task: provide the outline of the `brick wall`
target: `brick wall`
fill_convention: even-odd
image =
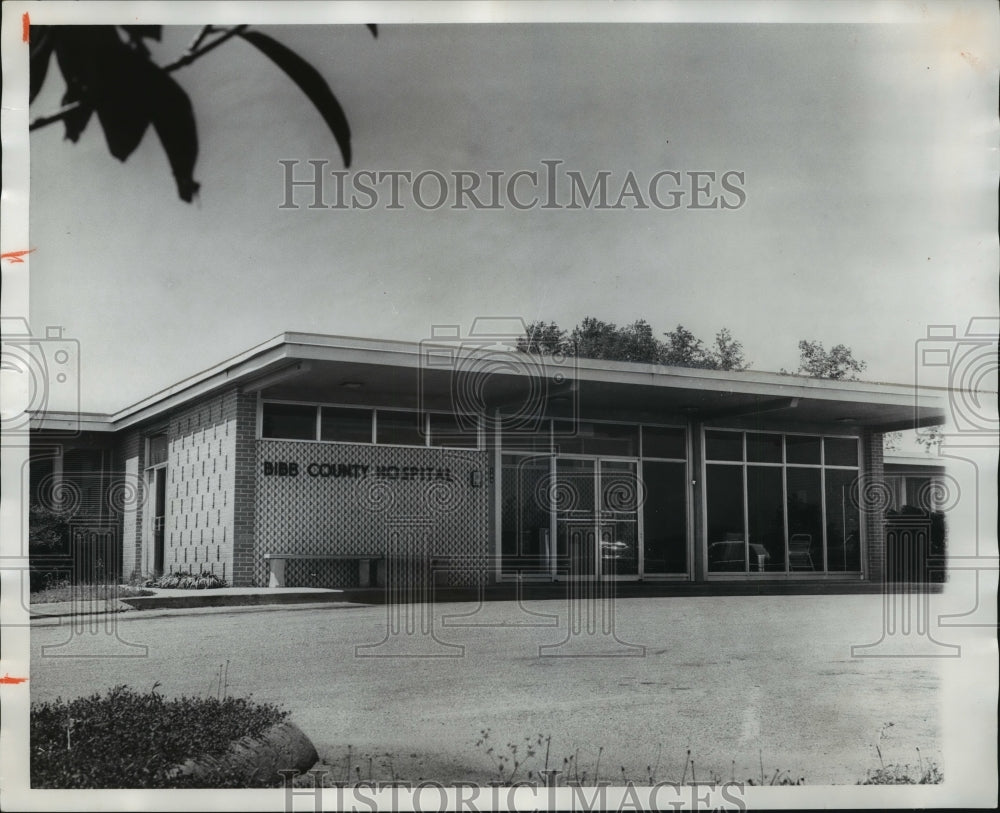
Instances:
[[[859,501],[867,542],[867,578],[872,581],[881,581],[883,577],[885,557],[885,539],[884,526],[885,518],[883,501],[880,497],[884,490],[885,483],[884,474],[883,434],[875,432],[865,432],[862,438],[862,476],[861,497]]]
[[[255,510],[257,481],[255,476],[256,464],[256,420],[257,400],[255,395],[240,394],[235,397],[236,435],[234,485],[234,506],[232,582],[235,586],[247,586],[255,584],[255,533],[256,521]]]

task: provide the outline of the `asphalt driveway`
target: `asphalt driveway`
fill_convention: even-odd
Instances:
[[[854,783],[878,764],[877,743],[886,762],[911,763],[941,759],[939,660],[935,659],[851,658],[851,645],[873,642],[881,635],[882,597],[878,595],[692,597],[621,599],[614,603],[614,635],[601,635],[609,604],[583,604],[580,634],[568,636],[567,602],[438,604],[429,635],[419,614],[377,606],[228,610],[143,617],[141,612],[123,614],[110,627],[84,628],[74,637],[69,626],[32,625],[31,700],[85,695],[123,682],[141,690],[158,682],[165,695],[214,695],[220,691],[220,668],[229,693],[282,704],[316,745],[322,759],[344,777],[350,764],[351,778],[484,781],[493,776],[493,754],[511,755],[507,743],[519,744],[519,779],[543,766],[545,745],[525,761],[526,738],[550,737],[549,768],[562,768],[569,757],[592,778],[599,753],[601,779],[680,780],[689,748],[699,779],[759,778],[761,760],[768,777],[778,768],[811,784]],[[490,731],[486,745],[476,746],[483,728]],[[587,621],[597,621],[596,634],[587,634]]]

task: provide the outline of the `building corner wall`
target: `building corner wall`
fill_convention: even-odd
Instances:
[[[867,579],[871,581],[882,581],[885,570],[885,547],[884,506],[878,496],[883,492],[885,484],[883,434],[878,432],[866,431],[862,438],[862,473],[863,480],[860,484],[858,500],[865,528],[867,556]]]
[[[233,393],[233,405],[235,420],[235,445],[232,580],[233,586],[255,586],[255,569],[254,558],[256,531],[256,467],[257,457],[256,442],[257,399],[254,394]]]
[[[116,448],[114,458],[114,470],[123,473],[126,492],[134,494],[136,498],[125,500],[122,509],[121,525],[122,537],[122,577],[131,580],[142,573],[142,530],[144,518],[144,510],[149,497],[144,479],[144,446],[139,432],[132,431],[125,434]]]

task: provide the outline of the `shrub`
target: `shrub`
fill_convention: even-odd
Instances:
[[[103,696],[97,694],[68,701],[58,700],[31,704],[30,735],[31,784],[37,788],[152,788],[205,786],[204,782],[188,776],[170,777],[171,770],[188,758],[222,755],[232,742],[244,736],[258,737],[289,714],[271,704],[254,702],[247,698],[179,698],[168,701],[154,690],[144,694],[119,685]],[[235,779],[220,775],[211,785],[231,788]]]
[[[859,782],[860,785],[889,785],[912,784],[940,784],[943,780],[943,775],[936,763],[931,762],[927,768],[920,767],[914,771],[917,766],[889,764],[874,770],[869,770],[865,779]]]
[[[146,581],[143,586],[169,589],[210,589],[227,587],[228,583],[222,578],[208,571],[203,570],[197,575],[178,571],[155,579]]]
[[[120,599],[140,596],[150,596],[155,594],[151,591],[130,585],[106,584],[71,584],[69,580],[47,580],[42,587],[30,593],[30,604],[39,604],[59,602]]]

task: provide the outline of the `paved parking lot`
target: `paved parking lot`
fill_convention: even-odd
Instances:
[[[88,694],[123,682],[141,690],[158,682],[164,695],[205,695],[219,692],[219,668],[228,662],[228,692],[282,704],[316,745],[324,761],[346,772],[349,745],[353,778],[390,778],[483,781],[491,778],[491,759],[475,743],[484,727],[500,753],[530,737],[551,736],[549,767],[561,768],[570,755],[591,775],[601,752],[601,778],[645,780],[653,767],[657,780],[680,780],[689,747],[699,778],[745,779],[779,768],[812,784],[856,782],[879,763],[873,747],[879,742],[885,762],[916,763],[918,746],[923,760],[941,760],[939,660],[851,657],[851,645],[876,641],[881,634],[882,596],[750,596],[619,599],[614,605],[614,635],[588,635],[584,612],[580,634],[567,638],[567,602],[444,604],[435,607],[432,636],[421,633],[421,616],[381,606],[190,611],[147,617],[135,611],[117,619],[115,625],[72,637],[69,626],[32,625],[32,700]],[[599,634],[607,604],[586,604]],[[544,747],[517,774],[542,767]]]

